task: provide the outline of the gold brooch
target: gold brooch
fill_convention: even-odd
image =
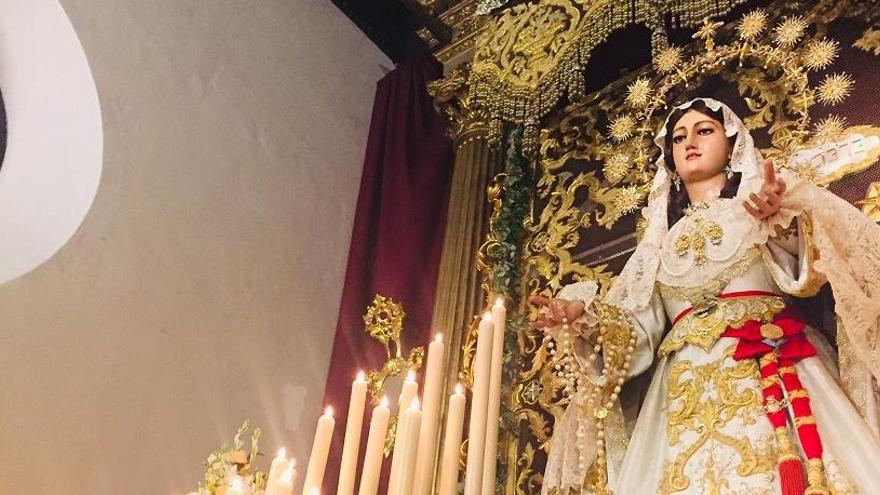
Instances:
[[[783,329],[777,325],[770,323],[760,326],[760,333],[763,338],[775,340],[783,337],[784,333]]]

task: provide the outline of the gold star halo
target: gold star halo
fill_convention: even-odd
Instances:
[[[823,144],[839,140],[843,134],[847,126],[847,122],[845,118],[837,115],[829,115],[817,123],[814,128],[814,141],[819,144]]]
[[[796,44],[800,40],[809,25],[802,16],[788,17],[780,23],[775,29],[775,41],[780,47],[789,48]]]
[[[709,18],[705,18],[703,22],[703,26],[695,33],[692,36],[693,39],[703,39],[708,50],[712,50],[714,47],[714,39],[716,31],[719,27],[723,26],[723,22],[712,22]]]
[[[616,214],[615,216],[621,216],[633,212],[640,206],[643,195],[643,192],[641,188],[637,186],[628,186],[616,189],[614,197],[612,201],[612,206]]]
[[[827,105],[838,104],[851,94],[854,82],[852,78],[847,73],[836,73],[826,77],[817,89],[819,101]]]
[[[765,30],[767,22],[767,14],[764,10],[758,9],[744,15],[741,20],[737,28],[739,37],[743,40],[750,41],[756,38]]]
[[[648,104],[652,95],[651,84],[647,78],[643,77],[640,77],[628,85],[627,90],[626,103],[635,108],[643,107]]]
[[[613,120],[609,127],[611,139],[617,142],[625,141],[635,133],[636,124],[632,116],[628,114],[625,114]]]
[[[657,56],[654,62],[657,69],[662,75],[673,71],[681,63],[682,53],[682,48],[675,46],[670,46],[663,49]]]
[[[820,70],[825,68],[830,65],[837,56],[839,49],[839,45],[837,41],[824,38],[821,40],[812,42],[808,45],[803,54],[804,65],[811,70]]]
[[[810,163],[804,163],[796,168],[794,171],[795,175],[804,180],[812,183],[817,184],[820,178],[820,174],[818,168],[814,165]]]
[[[605,162],[604,169],[604,173],[607,180],[613,184],[619,183],[628,173],[631,167],[631,161],[630,157],[627,153],[619,152],[613,155]]]

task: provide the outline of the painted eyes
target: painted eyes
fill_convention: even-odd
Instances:
[[[711,134],[715,132],[714,128],[709,127],[705,127],[697,130],[697,134],[701,136],[706,136]],[[679,144],[685,140],[686,136],[687,135],[681,134],[673,137],[672,140],[673,144]]]

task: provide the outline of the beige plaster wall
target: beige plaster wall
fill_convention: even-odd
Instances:
[[[149,495],[186,492],[198,483],[205,454],[232,435],[238,423],[248,417],[264,429],[264,449],[271,452],[283,444],[305,457],[319,412],[337,312],[375,83],[391,63],[327,0],[62,0],[89,57],[102,104],[105,144],[104,174],[95,204],[74,239],[43,267],[0,288],[0,493]]]

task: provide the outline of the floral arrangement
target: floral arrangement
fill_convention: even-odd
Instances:
[[[203,481],[199,485],[198,490],[187,495],[225,495],[231,486],[239,485],[242,495],[263,495],[266,486],[267,474],[254,470],[254,462],[259,454],[259,440],[262,433],[260,429],[256,428],[252,431],[249,451],[245,450],[243,437],[250,428],[250,421],[246,420],[239,428],[233,440],[232,445],[224,444],[216,450],[210,453],[205,462],[206,470]]]

